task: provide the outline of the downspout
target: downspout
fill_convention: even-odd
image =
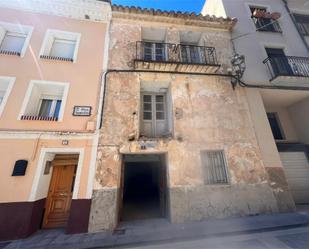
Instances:
[[[284,4],[285,8],[287,11],[292,20],[293,24],[294,22],[295,27],[298,32],[299,36],[300,34],[301,39],[303,42],[308,52],[309,52],[309,46],[306,41],[304,37],[300,31],[298,27],[297,23],[292,13],[291,12],[289,6],[288,8],[288,4],[287,0],[282,0]]]
[[[166,71],[152,71],[129,69],[110,69],[104,72],[104,82],[105,82],[104,86],[103,95],[101,103],[101,113],[99,129],[101,129],[103,124],[104,109],[105,103],[107,85],[109,81],[107,79],[108,75],[112,73],[155,73],[168,74],[189,75],[193,75],[198,76],[196,75],[205,76],[210,76],[225,77],[237,80],[238,84],[242,87],[255,88],[265,89],[269,89],[294,90],[302,90],[309,91],[309,87],[297,87],[283,86],[261,85],[256,85],[248,84],[242,81],[235,76],[230,74],[205,73],[182,72]]]

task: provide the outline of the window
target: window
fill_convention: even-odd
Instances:
[[[182,62],[189,63],[201,63],[201,59],[200,55],[201,55],[200,47],[195,45],[180,44],[181,50],[181,56]]]
[[[273,135],[275,140],[284,140],[284,136],[281,127],[278,117],[277,113],[267,113],[267,115],[270,125]]]
[[[167,50],[166,44],[162,43],[150,42],[143,42],[144,46],[144,60],[149,61],[166,61],[166,48]]]
[[[203,151],[202,150],[201,155],[202,164],[204,172],[204,180],[205,184],[213,185],[216,184],[229,184],[226,162],[225,158],[224,153],[223,151]]]
[[[168,135],[168,128],[167,113],[166,98],[166,94],[158,93],[142,93],[142,131],[142,135],[149,137],[156,137],[161,136]]]
[[[258,31],[263,31],[278,32],[282,32],[280,27],[277,21],[272,19],[273,18],[259,17],[258,12],[259,14],[263,13],[267,13],[267,9],[266,8],[258,7],[250,7],[251,15],[252,15],[251,17]]]
[[[13,24],[0,22],[0,53],[2,54],[6,54],[22,56],[24,55],[25,51],[30,40],[30,37],[32,32],[32,28],[28,26],[17,25]]]
[[[13,87],[14,81],[15,83],[15,78],[11,77],[1,77],[0,75],[0,115],[1,115],[3,111],[9,96]]]
[[[77,58],[77,54],[80,38],[80,34],[68,32],[52,30],[48,30],[41,50],[40,57],[44,59],[49,59],[75,62]]]
[[[61,121],[63,117],[65,103],[68,92],[68,83],[53,82],[37,81],[31,81],[24,100],[23,104],[23,108],[20,115],[20,120],[36,120],[57,121]]]
[[[56,99],[50,98],[42,98],[41,101],[40,105],[39,112],[38,116],[43,117],[52,117],[58,119],[59,117],[59,113],[61,105],[61,99],[54,98]]]
[[[292,75],[294,74],[288,58],[285,54],[283,49],[273,48],[265,48],[266,51],[273,71],[274,75]],[[295,63],[295,67],[297,66]]]
[[[293,15],[297,24],[298,29],[300,30],[301,34],[305,35],[309,35],[309,16],[302,15],[296,14]]]

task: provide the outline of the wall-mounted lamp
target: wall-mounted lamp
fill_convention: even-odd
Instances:
[[[246,69],[245,58],[245,56],[243,55],[235,54],[232,59],[231,61],[232,67],[232,75],[234,76],[231,81],[234,90],[239,81],[243,76]]]

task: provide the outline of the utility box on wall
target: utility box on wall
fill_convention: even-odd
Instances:
[[[27,164],[28,166],[28,161],[26,160],[19,160],[15,162],[14,168],[12,174],[12,176],[24,176],[26,172]]]

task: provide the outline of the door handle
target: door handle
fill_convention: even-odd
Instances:
[[[58,195],[63,196],[67,196],[67,194],[65,193],[61,193]]]

